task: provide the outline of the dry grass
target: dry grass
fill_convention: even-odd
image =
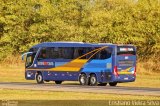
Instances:
[[[70,92],[60,92],[44,91],[40,91],[24,90],[14,90],[4,89],[0,89],[0,100],[160,100],[160,97],[152,96],[141,96],[129,95],[125,95],[109,94],[104,94],[90,93],[86,93]]]
[[[0,65],[14,65],[14,66],[22,64],[21,56],[18,54],[14,55],[9,55],[2,61],[1,61]]]
[[[160,73],[160,66],[159,68],[160,64],[159,58],[160,60],[160,58],[155,56],[152,57],[148,59],[139,59],[137,63],[139,64],[137,64],[138,66],[138,72],[141,73],[147,74]]]

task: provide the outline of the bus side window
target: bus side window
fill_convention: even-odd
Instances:
[[[63,48],[58,48],[58,54],[57,58],[60,59],[64,59],[63,54]]]
[[[92,56],[91,60],[92,59],[99,59],[99,53],[100,52],[96,53],[97,51],[93,52],[88,56]],[[99,48],[96,47],[94,48],[95,47],[91,48],[91,52],[92,51]]]
[[[47,55],[46,54],[46,48],[43,48],[40,52],[38,56],[38,60],[45,59],[46,59]]]
[[[78,53],[78,49],[76,48],[74,48],[74,59],[78,57],[79,56]]]
[[[106,59],[107,57],[107,51],[106,50],[102,50],[100,53],[100,59]]]
[[[85,53],[85,48],[75,48],[74,51],[74,59],[79,57],[85,54],[86,52]],[[86,59],[86,56],[85,56],[80,59]]]
[[[72,59],[73,57],[73,48],[69,48],[59,47],[50,47],[52,48],[47,48],[47,52],[46,52],[48,60],[49,59]]]
[[[94,59],[106,59],[110,58],[112,53],[112,49],[111,48],[108,48],[104,49],[98,52],[94,57]]]
[[[105,49],[99,52],[99,58],[102,59],[107,59],[111,57],[111,50],[112,52],[111,48],[106,48],[108,49]]]
[[[57,47],[50,47],[52,48],[48,48],[47,52],[48,58],[53,59],[58,59],[59,57],[59,48]]]
[[[93,53],[89,53],[90,52],[94,49],[89,47],[87,48],[86,49],[86,53],[88,53],[90,54],[86,55],[86,59],[90,58],[91,57]]]
[[[73,59],[73,56],[74,48],[68,47],[67,48],[63,48],[63,58],[66,59]]]

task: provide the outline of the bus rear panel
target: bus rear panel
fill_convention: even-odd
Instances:
[[[136,50],[134,46],[117,46],[117,50],[116,50],[117,52],[115,58],[115,62],[116,60],[115,64],[114,69],[113,71],[115,76],[114,77],[113,81],[120,82],[131,82],[135,81],[136,75]]]

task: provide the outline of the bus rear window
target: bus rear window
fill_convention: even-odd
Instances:
[[[117,55],[129,54],[134,55],[136,54],[135,49],[133,46],[118,46],[117,49]]]

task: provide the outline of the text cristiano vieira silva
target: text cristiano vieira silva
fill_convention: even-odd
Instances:
[[[112,100],[114,101],[109,101],[109,105],[112,106],[112,105],[116,106],[114,105],[121,106],[140,106],[138,105],[143,106],[159,106],[160,105],[160,101],[156,100]]]

